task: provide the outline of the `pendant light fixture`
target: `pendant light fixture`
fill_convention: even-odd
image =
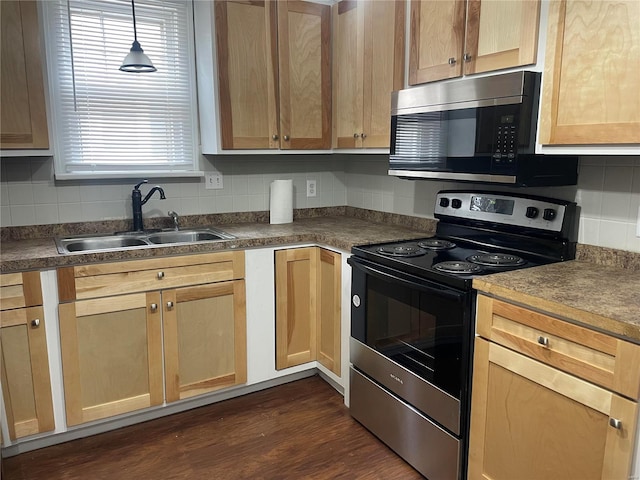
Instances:
[[[131,0],[134,32],[134,40],[130,52],[125,58],[120,68],[119,69],[124,72],[142,73],[149,72],[154,72],[157,70],[152,63],[148,56],[144,52],[137,39],[135,12],[134,0]]]

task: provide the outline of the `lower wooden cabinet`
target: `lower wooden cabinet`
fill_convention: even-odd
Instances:
[[[2,390],[10,440],[14,440],[26,436],[53,430],[55,426],[53,411],[44,315],[39,271],[0,275],[0,357]]]
[[[620,394],[618,390],[637,391],[637,379],[635,389],[626,386],[607,389],[574,373],[577,365],[591,363],[599,363],[602,358],[596,350],[608,350],[607,341],[599,342],[599,333],[575,335],[562,335],[575,329],[586,330],[546,315],[480,295],[478,301],[478,333],[487,338],[477,337],[475,343],[469,461],[469,479],[509,480],[514,479],[626,479],[629,475],[633,456],[638,411],[637,396],[629,398]],[[612,371],[616,370],[615,349],[607,362]],[[552,363],[557,355],[563,355],[565,359],[558,367]],[[603,335],[615,343],[620,340]],[[563,330],[562,323],[568,325],[568,330]],[[542,317],[549,319],[546,323],[541,322]],[[565,370],[575,370],[573,375]],[[622,365],[628,371],[630,365]]]
[[[182,288],[163,293],[163,311],[165,364],[166,400],[170,402],[209,392],[234,385],[246,383],[247,375],[245,292],[244,279],[206,285]]]
[[[341,269],[340,254],[317,247],[308,247],[275,251],[276,301],[276,369],[282,369],[316,360],[340,376],[340,331]]]
[[[60,335],[67,424],[71,426],[184,399],[234,385],[247,382],[244,252],[220,253],[95,265],[58,270],[60,298],[74,300],[59,305]],[[123,287],[136,293],[121,294]],[[151,290],[153,285],[165,285],[162,289]]]
[[[162,339],[160,303],[160,292],[150,292],[80,301],[59,305],[59,312],[61,348],[67,424],[71,426],[161,404],[163,400],[162,371]]]

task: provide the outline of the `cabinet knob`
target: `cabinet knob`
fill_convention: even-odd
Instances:
[[[609,425],[619,430],[622,429],[622,424],[621,420],[613,418],[610,418],[609,421]]]
[[[163,279],[165,274],[163,274],[165,273],[161,271],[157,273],[157,277],[159,280]]]
[[[278,140],[278,138],[279,138],[277,134],[273,134],[275,135],[272,135],[272,140]]]
[[[169,309],[173,308],[174,304],[172,301],[168,301],[166,304],[168,310]]]
[[[470,62],[472,58],[471,54],[465,53],[464,52],[463,59],[466,62]]]
[[[368,136],[364,133],[361,133],[360,135],[362,139],[364,139]]]
[[[545,347],[549,347],[549,341],[548,337],[540,336],[538,338],[538,343],[543,346]]]
[[[457,63],[457,61],[454,57],[450,57],[448,60],[448,64],[451,65],[453,65]]]
[[[40,320],[36,318],[30,322],[32,327],[36,328],[39,327],[40,323]]]
[[[285,141],[289,141],[289,137],[290,138],[288,135],[284,135],[283,138]]]
[[[359,134],[358,133],[354,133],[353,137],[355,138],[353,139],[357,139],[359,136]]]
[[[156,312],[158,307],[159,306],[155,303],[151,303],[153,304],[150,304],[150,309],[152,312]]]

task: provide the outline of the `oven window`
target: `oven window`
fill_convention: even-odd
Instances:
[[[464,308],[462,304],[434,294],[429,294],[408,288],[400,284],[388,282],[372,276],[367,276],[367,294],[365,340],[367,345],[455,397],[460,399],[461,366]]]

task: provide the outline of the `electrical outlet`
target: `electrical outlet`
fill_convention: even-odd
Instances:
[[[205,189],[223,189],[223,179],[222,174],[218,172],[212,173],[205,173]]]
[[[316,180],[307,180],[307,197],[316,197]]]

